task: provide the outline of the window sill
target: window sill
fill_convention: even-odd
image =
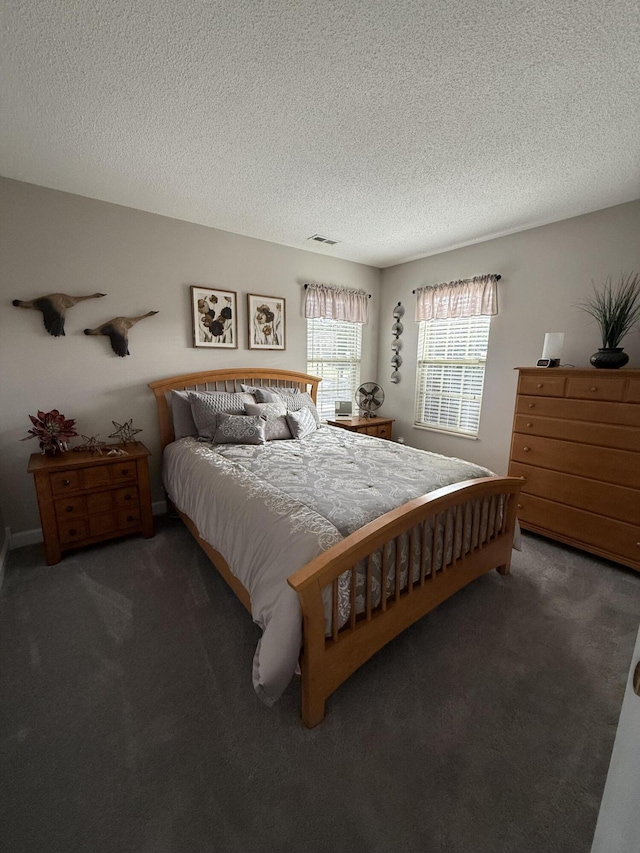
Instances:
[[[477,441],[479,436],[467,434],[461,432],[453,431],[417,424],[411,425],[415,429],[432,432],[443,435]]]

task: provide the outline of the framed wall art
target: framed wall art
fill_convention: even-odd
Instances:
[[[265,350],[286,350],[286,343],[285,298],[252,294],[248,294],[248,337],[250,349]]]
[[[197,286],[190,286],[193,332],[193,347],[228,348],[237,348],[237,296],[235,292],[213,288]]]

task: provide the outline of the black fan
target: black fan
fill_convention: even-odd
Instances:
[[[384,401],[384,391],[378,384],[371,382],[365,382],[357,390],[355,396],[355,401],[364,418],[374,417],[376,412],[382,405]]]

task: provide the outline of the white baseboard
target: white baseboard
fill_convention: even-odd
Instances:
[[[5,533],[3,545],[0,551],[0,589],[1,589],[5,574],[5,568],[6,560],[10,545],[10,537],[11,539],[10,529],[5,527]]]
[[[41,528],[36,528],[29,530],[21,531],[16,533],[10,534],[7,541],[5,541],[5,548],[15,549],[29,545],[38,544],[43,541],[43,536]],[[165,500],[161,500],[153,503],[152,508],[153,515],[162,515],[167,513],[167,505]]]

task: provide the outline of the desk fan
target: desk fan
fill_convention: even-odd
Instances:
[[[357,390],[355,394],[355,401],[363,417],[368,418],[375,417],[375,412],[380,408],[384,401],[384,391],[378,384],[371,382],[364,382]]]

